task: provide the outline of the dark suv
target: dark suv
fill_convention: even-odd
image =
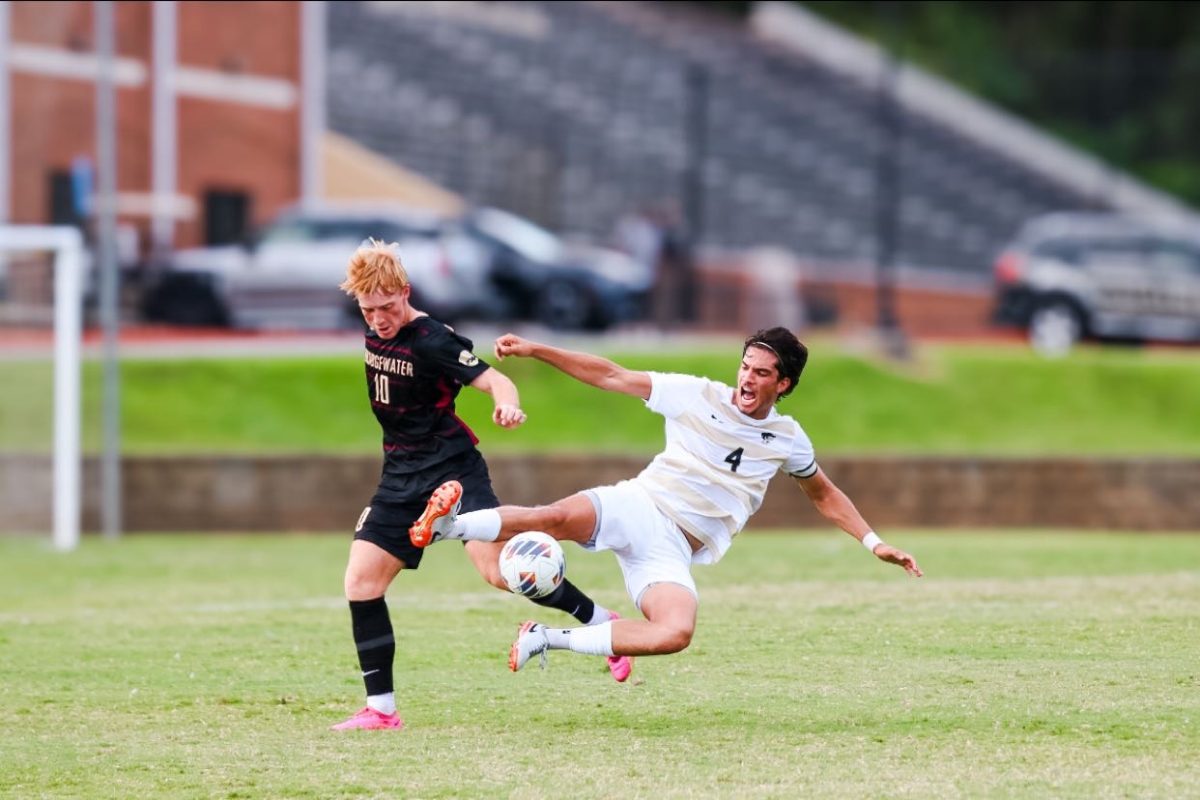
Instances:
[[[995,261],[996,296],[995,321],[1027,329],[1033,347],[1046,354],[1064,354],[1080,337],[1132,340],[1200,341],[1200,230],[1169,227],[1113,214],[1056,213],[1029,220]]]

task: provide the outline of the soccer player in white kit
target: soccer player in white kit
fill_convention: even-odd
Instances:
[[[554,629],[532,621],[523,624],[510,652],[509,667],[516,672],[533,656],[558,648],[591,655],[651,655],[678,652],[689,646],[694,631],[698,599],[690,565],[716,563],[762,502],[770,479],[780,469],[793,477],[821,514],[859,541],[881,560],[899,565],[916,578],[923,573],[912,556],[881,541],[848,498],[818,467],[810,440],[795,419],[777,412],[774,404],[793,390],[807,360],[807,348],[785,327],[756,332],[745,341],[735,387],[695,376],[627,370],[606,358],[565,350],[506,334],[496,341],[495,352],[500,359],[510,356],[537,358],[592,386],[641,398],[649,409],[665,417],[666,447],[636,478],[584,491],[543,507],[504,506],[457,515],[462,489],[454,480],[434,491],[421,518],[409,530],[414,546],[447,539],[498,541],[528,530],[543,530],[557,539],[574,541],[589,549],[613,551],[623,573],[627,590],[646,620],[624,619],[586,627]]]

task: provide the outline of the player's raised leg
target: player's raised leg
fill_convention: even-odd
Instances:
[[[459,515],[456,504],[462,490],[457,481],[450,481],[438,487],[431,496],[422,515],[410,529],[410,539],[418,548],[445,539],[494,542],[507,540],[521,531],[542,530],[557,540],[587,543],[595,532],[596,516],[592,502],[582,492],[545,506],[530,507],[509,505]]]

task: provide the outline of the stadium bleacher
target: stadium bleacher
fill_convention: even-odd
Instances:
[[[721,250],[777,243],[814,263],[867,263],[877,254],[877,189],[883,149],[895,137],[897,230],[895,260],[901,265],[973,275],[987,274],[994,253],[1024,219],[1052,209],[1096,207],[1094,201],[930,118],[906,110],[897,121],[898,134],[889,134],[878,90],[752,36],[738,21],[685,4],[554,2],[435,4],[348,1],[329,6],[329,123],[332,128],[480,203],[506,207],[566,233],[604,238],[622,214],[683,194],[693,164],[703,163],[700,245]],[[694,123],[698,101],[704,103],[702,129]]]

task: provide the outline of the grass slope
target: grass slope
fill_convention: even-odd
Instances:
[[[207,537],[137,536],[115,543],[91,539],[73,556],[54,555],[41,541],[0,539],[0,796],[73,798],[190,797],[943,797],[1172,798],[1194,794],[1200,718],[1200,539],[1163,536],[894,533],[894,540],[919,555],[929,575],[919,582],[871,559],[847,537],[824,531],[817,536],[746,534],[720,566],[696,569],[703,605],[692,648],[676,656],[639,659],[631,684],[613,684],[599,659],[552,652],[548,671],[507,672],[504,656],[517,622],[531,615],[560,622],[566,618],[482,585],[456,546],[436,546],[417,573],[402,575],[388,597],[398,633],[398,697],[409,728],[402,732],[334,734],[326,728],[362,703],[340,582],[347,541],[341,536]],[[568,548],[569,572],[604,604],[631,613],[612,557]]]
[[[1047,361],[1014,347],[927,346],[916,363],[902,369],[844,353],[833,343],[815,342],[809,366],[796,391],[779,406],[800,420],[821,452],[873,451],[1008,454],[1084,453],[1197,455],[1200,447],[1200,354],[1193,352],[1083,349],[1065,360]],[[360,360],[351,355],[335,357],[129,360],[122,365],[124,449],[132,453],[167,453],[183,451],[378,452],[378,428],[368,409]],[[489,422],[490,398],[467,388],[460,396],[459,412],[481,437],[485,451],[600,450],[654,453],[661,445],[661,420],[635,399],[604,393],[578,383],[538,362],[508,360],[501,366],[518,384],[530,423],[516,431],[500,431]],[[0,415],[0,448],[49,441],[48,371],[43,364],[6,363],[6,387]],[[724,350],[612,355],[631,368],[700,373],[729,383],[735,379],[738,343]],[[87,364],[85,420],[89,447],[98,444],[99,367]]]

